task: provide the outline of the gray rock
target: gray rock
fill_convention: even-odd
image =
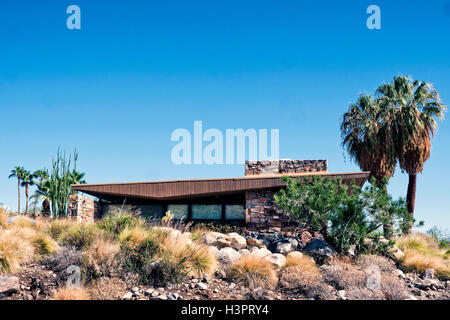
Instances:
[[[230,265],[232,263],[238,259],[239,259],[240,255],[237,251],[230,247],[228,247],[220,249],[217,255],[217,259],[221,265],[226,266]]]
[[[144,294],[146,295],[144,296],[151,296],[154,291],[153,289],[149,289],[145,290]]]
[[[231,247],[237,250],[238,250],[246,248],[247,244],[246,238],[242,236],[237,233],[229,233],[226,235],[231,241]]]
[[[32,219],[22,215],[15,215],[17,216],[9,217],[7,220],[8,223],[10,224],[19,219],[23,219],[29,222],[33,225],[37,224],[36,223],[35,220]]]
[[[208,288],[208,286],[204,283],[197,283],[196,286],[196,288],[203,290],[207,290]]]
[[[428,268],[430,269],[427,269],[422,273],[420,277],[423,279],[433,279],[434,277],[435,272],[433,268]]]
[[[19,291],[20,287],[19,281],[18,277],[12,276],[4,276],[0,275],[0,294],[6,294],[13,293]]]
[[[133,293],[131,292],[126,292],[128,293],[124,294],[123,299],[126,300],[131,300],[133,296]]]
[[[159,298],[156,299],[163,300],[168,300],[168,299],[167,295],[163,294],[157,297]]]
[[[273,254],[272,254],[265,257],[264,259],[269,262],[276,268],[282,268],[286,263],[286,259],[284,255],[277,253]]]
[[[254,247],[251,251],[251,254],[255,256],[263,258],[267,256],[272,254],[273,253],[269,250],[265,248],[258,248]]]
[[[19,279],[18,277],[10,276],[0,276],[0,293],[6,294],[15,292],[19,290],[20,288]]]
[[[169,293],[167,296],[168,300],[178,300],[179,296],[179,294],[175,293]]]
[[[307,245],[304,249],[305,252],[312,256],[317,258],[322,259],[330,258],[336,254],[336,252],[328,243],[323,240],[319,239],[312,239]]]

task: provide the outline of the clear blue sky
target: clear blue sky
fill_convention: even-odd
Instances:
[[[220,1],[83,1],[41,1],[1,0],[0,9],[0,201],[13,208],[17,206],[16,181],[7,179],[10,170],[17,164],[32,170],[48,166],[59,145],[71,152],[76,147],[80,152],[79,169],[87,173],[89,183],[156,180],[160,179],[241,176],[244,170],[242,165],[173,165],[169,154],[174,145],[169,136],[175,128],[192,129],[194,120],[202,120],[204,128],[255,128],[280,129],[280,157],[295,159],[328,159],[330,172],[360,170],[344,154],[340,144],[339,120],[343,113],[360,92],[373,92],[377,86],[398,74],[405,74],[434,83],[445,104],[450,102],[450,0],[418,1],[407,0],[387,1]],[[449,201],[450,181],[450,120],[440,121],[440,129],[433,142],[432,154],[418,180],[416,216],[430,226],[450,227]],[[66,29],[66,9],[72,3],[81,7],[82,30]],[[373,3],[381,7],[381,30],[368,30],[366,8]],[[391,181],[390,190],[395,197],[406,195],[407,177],[398,170]]]

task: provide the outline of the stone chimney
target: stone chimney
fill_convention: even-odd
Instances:
[[[256,161],[246,161],[245,166],[245,176],[258,175],[285,174],[288,173],[317,172],[327,172],[327,160],[297,160],[284,159],[280,160]]]

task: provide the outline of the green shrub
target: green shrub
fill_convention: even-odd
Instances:
[[[436,226],[427,231],[427,234],[432,236],[439,244],[440,248],[449,248],[450,251],[450,234],[449,230],[445,230]]]
[[[386,183],[378,186],[373,178],[371,184],[363,189],[353,183],[349,188],[339,179],[332,179],[313,176],[310,181],[286,177],[282,178],[287,184],[286,189],[282,189],[275,197],[277,206],[298,222],[307,224],[315,231],[319,231],[338,252],[345,253],[351,246],[355,246],[355,253],[357,254],[366,250],[366,245],[363,240],[386,224],[392,225],[395,232],[400,233],[405,231],[411,218],[406,209],[406,204],[403,199],[393,200],[387,193]],[[394,245],[391,241],[388,246]]]
[[[152,274],[154,266],[154,262],[156,261],[156,254],[159,252],[160,248],[159,244],[155,241],[151,239],[147,239],[135,247],[122,246],[122,252],[121,254],[124,266],[124,272],[131,272],[135,273],[139,275],[139,282],[146,284],[152,282]]]
[[[132,228],[145,225],[145,220],[141,217],[139,217],[137,212],[135,212],[121,208],[107,213],[97,224],[98,228],[114,235],[114,236],[118,236],[124,229],[128,228]]]

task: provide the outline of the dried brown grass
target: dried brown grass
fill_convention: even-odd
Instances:
[[[90,300],[91,298],[88,290],[84,288],[75,288],[75,289],[64,287],[58,289],[54,291],[51,297],[52,300]]]
[[[263,288],[271,289],[275,288],[278,282],[277,274],[270,263],[262,258],[250,255],[245,255],[236,261],[229,267],[228,274],[228,278],[233,279],[237,283],[252,289],[260,287]]]

